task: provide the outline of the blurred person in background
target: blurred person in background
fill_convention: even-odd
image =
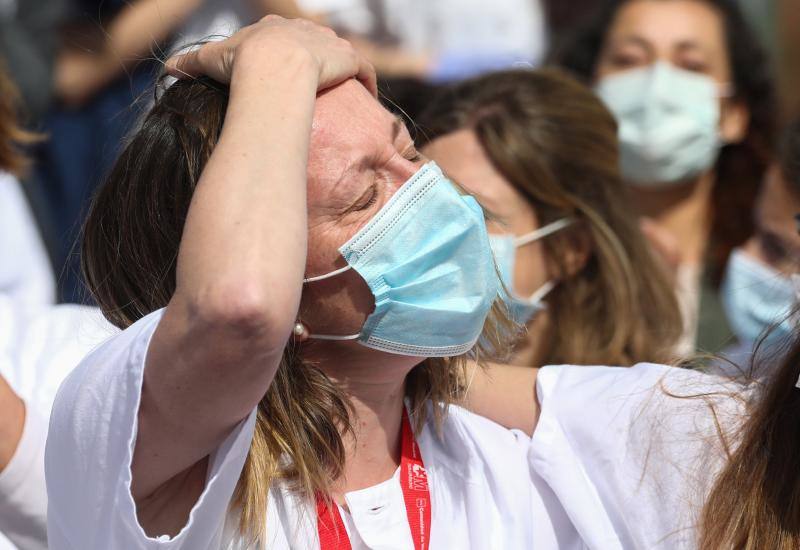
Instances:
[[[617,128],[613,117],[591,90],[561,72],[551,70],[535,71],[516,70],[491,74],[463,82],[442,91],[419,120],[424,154],[439,164],[456,181],[478,197],[497,220],[489,223],[490,236],[499,269],[510,295],[506,296],[513,319],[526,328],[507,362],[514,365],[579,364],[631,365],[645,361],[666,363],[674,359],[682,329],[680,313],[666,269],[655,260],[641,232],[619,172]]]
[[[800,287],[800,239],[797,216],[800,212],[800,118],[785,130],[781,145],[779,159],[769,168],[755,205],[754,219],[755,233],[748,241],[734,250],[729,259],[722,287],[722,296],[727,315],[739,343],[727,354],[735,365],[749,364],[755,343],[763,337],[767,351],[790,336],[798,320],[791,314],[797,291]]]
[[[538,65],[544,57],[547,43],[545,14],[539,0],[501,0],[488,4],[475,0],[452,0],[433,2],[421,0],[298,0],[299,7],[317,19],[321,19],[354,42],[374,64],[379,74],[385,77],[412,77],[440,82],[459,79],[489,70],[507,67],[516,62]]]
[[[752,205],[772,151],[775,98],[768,62],[732,0],[605,0],[584,27],[557,56],[560,63],[594,85],[619,121],[621,146],[621,169],[639,213],[650,220],[644,227],[662,250],[669,250],[677,269],[679,295],[686,326],[684,349],[719,350],[732,341],[717,291],[730,251],[752,236]]]
[[[0,54],[5,58],[6,70],[20,91],[22,99],[22,120],[26,123],[38,123],[49,108],[53,93],[52,78],[58,38],[56,30],[65,12],[66,0],[0,0]]]
[[[81,302],[87,297],[79,280],[78,258],[73,249],[89,198],[115,158],[126,134],[140,114],[159,64],[167,51],[183,44],[217,35],[229,35],[240,27],[265,14],[275,12],[290,16],[298,15],[293,0],[141,0],[132,2],[110,1],[75,3],[71,19],[65,23],[63,45],[56,65],[55,88],[59,103],[47,119],[45,130],[52,138],[38,150],[36,175],[48,193],[48,201],[55,218],[55,231],[57,235],[56,266],[65,266],[60,277],[60,299],[71,302]]]
[[[49,261],[17,179],[27,168],[28,162],[20,148],[40,138],[20,129],[16,115],[17,90],[0,66],[0,549],[38,550],[46,548],[46,498],[43,457],[49,413],[59,384],[75,364],[98,342],[109,333],[107,324],[95,309],[72,306],[53,306],[55,286]]]
[[[137,0],[125,4],[104,30],[104,40],[97,48],[88,50],[67,49],[59,59],[56,83],[59,96],[67,105],[81,106],[132,67],[146,59],[163,59],[165,54],[179,46],[231,35],[240,28],[272,12],[287,17],[299,17],[301,13],[293,0]]]

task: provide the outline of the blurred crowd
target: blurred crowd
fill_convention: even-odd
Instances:
[[[183,45],[230,34],[234,29],[272,12],[288,17],[307,17],[326,23],[356,43],[374,63],[380,75],[385,98],[414,118],[430,99],[436,86],[495,69],[510,67],[535,67],[554,59],[560,46],[568,42],[593,14],[594,3],[584,0],[541,2],[537,0],[497,0],[490,5],[474,0],[401,1],[395,0],[173,0],[164,3],[157,0],[4,0],[0,5],[0,50],[11,77],[20,91],[25,127],[47,137],[33,147],[35,161],[23,187],[32,207],[57,277],[59,301],[80,302],[87,300],[78,278],[78,263],[73,249],[89,199],[115,157],[127,131],[151,100],[153,85],[166,54]],[[783,98],[781,113],[787,116],[800,111],[800,52],[800,33],[790,31],[800,26],[800,10],[789,0],[742,1],[742,8],[770,54]]]

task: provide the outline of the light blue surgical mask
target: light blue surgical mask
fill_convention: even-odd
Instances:
[[[767,344],[777,342],[786,337],[794,330],[795,322],[789,315],[796,301],[795,287],[791,279],[752,258],[739,248],[730,255],[721,290],[723,304],[729,322],[734,332],[741,342],[748,343],[756,342],[768,328],[775,326],[767,335]]]
[[[719,131],[720,117],[720,97],[730,95],[729,87],[719,85],[709,77],[681,69],[660,60],[649,67],[633,69],[603,78],[596,87],[596,91],[616,117],[619,127],[621,171],[627,182],[641,186],[661,187],[682,183],[707,171],[715,164],[722,142]]]
[[[508,292],[501,293],[511,317],[518,325],[525,325],[546,307],[545,297],[555,288],[555,281],[548,281],[528,297],[521,297],[514,292],[514,271],[516,260],[516,249],[538,241],[569,226],[573,221],[569,219],[561,219],[520,237],[508,234],[504,235],[490,235],[490,243],[502,280]]]
[[[311,338],[323,340],[356,340],[364,346],[391,353],[421,357],[439,357],[460,355],[472,349],[481,334],[485,320],[498,293],[499,281],[494,266],[482,209],[473,197],[460,194],[434,162],[427,164],[411,177],[361,230],[339,249],[349,266],[324,275],[305,279],[304,284],[334,277],[352,268],[364,279],[374,295],[375,309],[366,320],[359,334],[342,336],[311,334]]]

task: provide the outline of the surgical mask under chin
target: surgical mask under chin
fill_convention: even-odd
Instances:
[[[397,354],[421,357],[442,357],[459,355],[469,351],[477,342],[490,309],[498,294],[499,280],[494,268],[482,209],[473,197],[460,194],[434,162],[424,166],[402,186],[369,223],[339,249],[349,266],[324,275],[303,280],[308,283],[324,280],[353,269],[364,279],[374,295],[375,307],[358,334],[341,336],[312,334],[311,338],[323,340],[355,340],[367,347]]]
[[[781,274],[769,267],[750,257],[740,249],[736,249],[729,259],[721,290],[723,303],[729,323],[740,341],[747,344],[756,342],[769,328],[774,327],[767,335],[767,344],[775,343],[791,334],[796,324],[790,314],[797,301],[795,288],[792,279]]]
[[[619,127],[621,172],[626,181],[639,186],[664,187],[682,183],[707,171],[715,164],[722,142],[719,132],[720,116],[720,97],[729,94],[721,93],[719,85],[709,77],[681,69],[665,62],[658,62],[647,67],[630,70],[603,78],[595,90],[616,117]]]
[[[502,235],[490,235],[490,241],[496,263],[507,292],[503,292],[503,298],[512,319],[519,325],[525,325],[539,313],[546,308],[545,298],[555,287],[555,281],[548,281],[528,297],[520,297],[514,291],[514,271],[516,260],[516,249],[538,241],[549,235],[559,231],[571,224],[573,220],[563,219],[542,227],[535,231],[519,237],[510,234]]]

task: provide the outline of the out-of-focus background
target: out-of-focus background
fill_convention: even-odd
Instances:
[[[412,117],[423,108],[436,86],[491,70],[514,66],[539,67],[582,26],[597,2],[587,0],[325,0],[0,0],[0,56],[21,94],[21,114],[25,127],[43,136],[30,150],[33,161],[21,185],[44,240],[57,281],[57,301],[80,302],[87,299],[79,281],[79,267],[75,245],[90,197],[117,154],[126,133],[149,102],[162,60],[179,46],[228,33],[270,12],[289,17],[308,17],[327,24],[354,41],[371,58],[378,69],[385,98]],[[800,0],[739,0],[742,9],[771,57],[781,96],[780,119],[800,115]]]

